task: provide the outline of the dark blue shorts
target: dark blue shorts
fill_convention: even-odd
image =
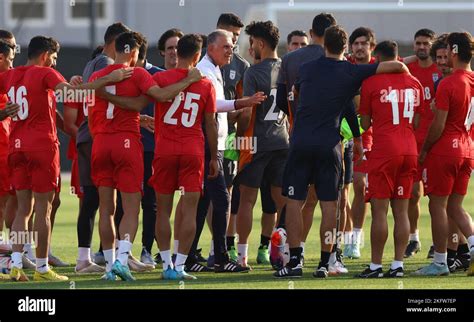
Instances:
[[[305,148],[298,148],[290,147],[289,155],[284,172],[282,193],[289,198],[295,200],[306,200],[308,189],[308,185],[314,184],[318,199],[322,201],[336,201],[338,198],[338,194],[342,176],[342,158],[341,143],[333,147],[317,146]]]

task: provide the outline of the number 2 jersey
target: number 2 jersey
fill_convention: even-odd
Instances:
[[[12,119],[10,131],[10,152],[23,151],[47,151],[58,145],[58,140],[56,128],[56,102],[54,91],[56,85],[67,82],[60,73],[51,68],[32,65],[30,66],[20,66],[0,74],[0,94],[7,94],[9,101],[14,102],[21,106],[17,116]]]

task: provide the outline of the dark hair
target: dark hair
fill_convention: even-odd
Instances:
[[[383,41],[376,45],[376,46],[374,50],[374,54],[383,58],[383,60],[394,60],[397,56],[398,58],[398,46],[396,42],[395,41],[387,40],[388,41]]]
[[[352,33],[349,38],[349,44],[352,45],[358,37],[366,37],[371,46],[375,46],[376,45],[376,41],[374,33],[372,29],[365,27],[360,27],[355,29]]]
[[[427,37],[431,39],[434,39],[435,37],[435,32],[429,29],[425,28],[419,30],[415,33],[414,38],[415,39],[420,36]]]
[[[147,56],[148,44],[147,38],[142,35],[143,39],[143,41],[139,49],[138,59],[141,60],[145,60]]]
[[[295,30],[288,34],[287,39],[287,44],[290,44],[291,42],[292,37],[295,36],[303,37],[307,37],[307,33],[301,30]]]
[[[0,39],[0,54],[4,54],[2,55],[7,56],[9,55],[11,50],[15,50],[14,46],[5,41]]]
[[[474,48],[474,44],[473,39],[471,34],[467,32],[454,32],[449,34],[447,38],[447,43],[452,51],[456,46],[457,50],[457,54],[460,61],[464,63],[470,63],[473,56]]]
[[[176,28],[174,28],[169,30],[168,30],[164,33],[161,36],[158,42],[158,49],[161,51],[165,51],[165,44],[168,39],[173,37],[177,37],[180,38],[184,36],[184,33],[180,30]]]
[[[196,53],[200,53],[202,49],[202,46],[203,42],[202,37],[198,34],[187,34],[180,38],[178,42],[177,49],[177,54],[179,58],[187,59],[193,57]]]
[[[447,49],[447,38],[449,34],[448,33],[444,33],[440,35],[439,35],[434,42],[430,50],[430,55],[434,61],[435,59],[436,61],[436,52],[440,49]]]
[[[42,54],[46,52],[50,53],[58,53],[60,49],[59,42],[54,39],[50,37],[40,36],[34,36],[30,41],[28,48],[28,59],[33,59],[38,57]]]
[[[217,22],[217,28],[219,28],[222,26],[230,26],[242,28],[244,25],[240,18],[236,15],[232,13],[222,13],[219,18]]]
[[[14,38],[14,36],[11,32],[6,30],[1,30],[0,28],[0,39],[10,39]]]
[[[103,51],[104,47],[103,45],[98,45],[100,46],[97,46],[94,50],[91,55],[91,59],[93,59],[99,55]]]
[[[330,53],[335,54],[340,54],[344,52],[344,47],[347,43],[347,34],[341,26],[335,25],[327,28],[324,34],[324,46]]]
[[[207,46],[208,36],[204,34],[199,34],[200,38],[201,36],[202,42],[202,47],[203,49],[207,48]]]
[[[333,26],[337,24],[335,17],[331,14],[327,13],[321,13],[314,17],[312,24],[312,31],[316,36],[320,37],[324,36],[325,31],[328,27]]]
[[[124,32],[117,37],[115,41],[115,48],[116,52],[120,53],[124,53],[127,50],[139,49],[143,43],[144,39],[143,35],[137,32]]]
[[[129,32],[132,30],[121,22],[116,22],[108,27],[106,31],[104,37],[104,41],[106,45],[110,44],[121,34],[125,32]]]
[[[278,27],[275,26],[272,21],[258,22],[253,21],[248,25],[246,26],[245,31],[249,36],[253,36],[254,38],[258,38],[262,39],[269,45],[272,50],[276,49],[278,45],[280,36]]]

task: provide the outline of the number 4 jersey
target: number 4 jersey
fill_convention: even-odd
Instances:
[[[207,79],[204,79],[191,85],[178,95],[175,98],[172,102],[156,103],[155,108],[155,135],[156,141],[155,156],[172,155],[189,155],[204,156],[204,137],[202,129],[203,119],[204,113],[216,113],[216,93],[211,81]],[[173,69],[156,74],[152,77],[160,87],[165,87],[176,83],[187,77],[188,69]]]
[[[0,94],[7,94],[9,101],[16,103],[21,106],[17,116],[12,119],[10,137],[10,152],[25,151],[48,151],[58,145],[58,141],[56,129],[56,102],[54,92],[55,87],[61,83],[66,82],[62,75],[52,68],[36,66],[20,66],[0,74]]]

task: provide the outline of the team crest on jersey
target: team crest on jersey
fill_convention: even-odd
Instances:
[[[230,70],[229,76],[231,80],[234,80],[236,76],[236,71],[234,70]]]
[[[437,73],[433,73],[432,76],[433,82],[437,82],[439,78],[439,75]]]

